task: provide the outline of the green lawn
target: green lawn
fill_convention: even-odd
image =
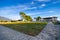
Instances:
[[[44,22],[39,22],[41,23],[24,23],[20,24],[22,23],[18,24],[2,24],[2,25],[7,27],[10,28],[11,28],[18,31],[29,35],[34,36],[38,35],[41,31],[46,25],[48,23]]]

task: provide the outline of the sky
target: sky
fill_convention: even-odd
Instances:
[[[58,20],[60,20],[60,0],[0,0],[0,16],[1,16],[14,20],[22,19],[20,18],[22,17],[18,14],[21,12],[25,12],[28,16],[29,15],[33,18],[39,16],[43,18],[48,17],[54,17],[52,16],[58,17]]]

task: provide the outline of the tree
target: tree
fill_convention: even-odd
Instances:
[[[36,19],[36,21],[40,21],[41,17],[39,15]]]
[[[23,20],[25,18],[26,14],[24,12],[20,12],[20,14]]]
[[[26,15],[25,18],[27,21],[32,21],[32,18],[30,16]]]
[[[24,13],[25,12],[20,12],[20,14],[23,20],[26,21],[32,21],[32,18]]]
[[[20,15],[25,16],[23,15],[27,15],[23,12],[20,12]]]

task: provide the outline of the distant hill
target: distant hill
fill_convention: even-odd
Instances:
[[[11,20],[5,17],[0,16],[0,21],[11,21]]]

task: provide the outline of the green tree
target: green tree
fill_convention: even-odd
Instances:
[[[41,17],[39,15],[36,19],[36,21],[40,21]]]
[[[25,18],[27,21],[32,21],[32,18],[30,16],[26,15]]]
[[[23,20],[25,18],[26,14],[24,12],[20,12],[20,14]]]
[[[20,14],[23,20],[24,19],[26,21],[32,21],[32,18],[24,13],[25,12],[20,12]]]

